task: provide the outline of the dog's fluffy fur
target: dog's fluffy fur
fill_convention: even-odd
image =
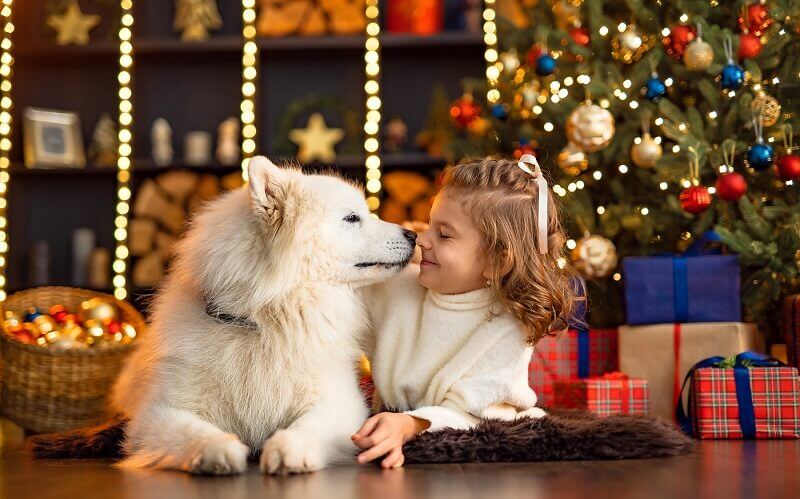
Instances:
[[[359,350],[357,337],[366,327],[365,311],[355,291],[358,286],[390,277],[410,261],[414,247],[414,233],[371,217],[360,189],[333,175],[305,175],[295,168],[278,168],[262,156],[249,161],[249,185],[219,198],[196,218],[180,243],[168,276],[156,297],[149,328],[123,370],[112,396],[114,409],[130,418],[125,430],[122,466],[183,470],[194,473],[229,474],[244,472],[248,457],[261,451],[260,469],[271,474],[315,471],[333,462],[352,459],[355,449],[349,438],[368,415],[354,372]],[[206,300],[219,312],[256,322],[258,328],[252,329],[216,320],[205,313]]]

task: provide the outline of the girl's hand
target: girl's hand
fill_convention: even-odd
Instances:
[[[404,462],[404,457],[402,453],[402,447],[404,443],[412,439],[420,432],[429,426],[428,422],[406,414],[380,413],[369,418],[351,438],[356,446],[366,450],[358,455],[357,461],[360,465],[367,463],[381,456],[386,455],[380,465],[384,468],[393,468],[402,466]]]

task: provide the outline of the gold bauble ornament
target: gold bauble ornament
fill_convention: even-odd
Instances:
[[[663,153],[662,146],[648,133],[644,133],[642,137],[636,139],[631,147],[630,153],[633,163],[637,166],[643,168],[650,168],[654,167],[657,161],[662,157]]]
[[[628,64],[638,61],[644,54],[648,50],[653,46],[653,37],[640,33],[636,26],[631,24],[623,31],[614,35],[611,40],[612,50],[612,56],[616,59]]]
[[[54,319],[48,315],[39,315],[33,321],[37,328],[38,335],[45,335],[49,333],[58,329],[58,325]]]
[[[711,45],[702,40],[703,39],[699,37],[689,43],[684,52],[683,59],[685,66],[692,71],[701,71],[706,69],[713,63],[714,55]]]
[[[781,106],[777,99],[762,91],[751,101],[751,110],[756,115],[761,115],[763,126],[768,127],[775,125],[780,117]]]
[[[477,117],[468,124],[467,128],[470,133],[477,136],[484,136],[491,127],[491,122],[486,119],[481,117]]]
[[[593,279],[606,277],[611,274],[617,265],[618,259],[615,246],[612,241],[602,236],[596,234],[594,235],[586,235],[578,241],[576,246],[571,253],[571,259],[575,267],[587,278]]]
[[[115,305],[101,298],[96,297],[83,301],[80,305],[79,318],[85,323],[90,320],[94,320],[102,324],[107,324],[113,321],[117,320],[118,314],[117,309]]]
[[[574,143],[584,151],[589,153],[601,150],[608,146],[614,137],[615,129],[614,117],[609,111],[599,106],[587,101],[571,112],[567,119],[566,126],[566,134],[569,141]]]
[[[88,336],[95,339],[103,337],[105,334],[105,329],[102,323],[98,320],[93,319],[89,319],[84,322],[84,328]]]
[[[589,162],[586,154],[579,146],[569,141],[566,146],[561,150],[557,156],[557,164],[567,175],[576,176],[578,175],[587,169]]]

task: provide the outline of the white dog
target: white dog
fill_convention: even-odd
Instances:
[[[125,367],[112,396],[115,408],[130,417],[125,433],[123,466],[184,470],[193,473],[231,474],[245,471],[248,457],[261,449],[260,468],[265,473],[311,472],[332,463],[353,459],[356,450],[349,438],[368,415],[354,372],[359,351],[358,335],[366,329],[366,315],[355,288],[393,276],[410,261],[414,248],[415,233],[371,217],[361,190],[337,177],[326,175],[305,175],[295,168],[279,169],[265,157],[255,157],[249,163],[249,184],[214,201],[192,222],[154,304],[151,325]]]

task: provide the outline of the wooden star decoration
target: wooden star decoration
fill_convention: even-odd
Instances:
[[[72,44],[81,45],[85,45],[89,43],[89,31],[100,23],[100,16],[96,15],[84,15],[81,11],[77,1],[73,0],[62,15],[52,15],[47,18],[46,23],[57,32],[56,43],[61,46]]]
[[[301,163],[308,163],[316,160],[323,163],[332,163],[336,157],[334,146],[344,138],[344,130],[336,128],[328,128],[321,113],[314,113],[309,118],[306,128],[290,130],[289,139],[300,147],[296,156]]]

